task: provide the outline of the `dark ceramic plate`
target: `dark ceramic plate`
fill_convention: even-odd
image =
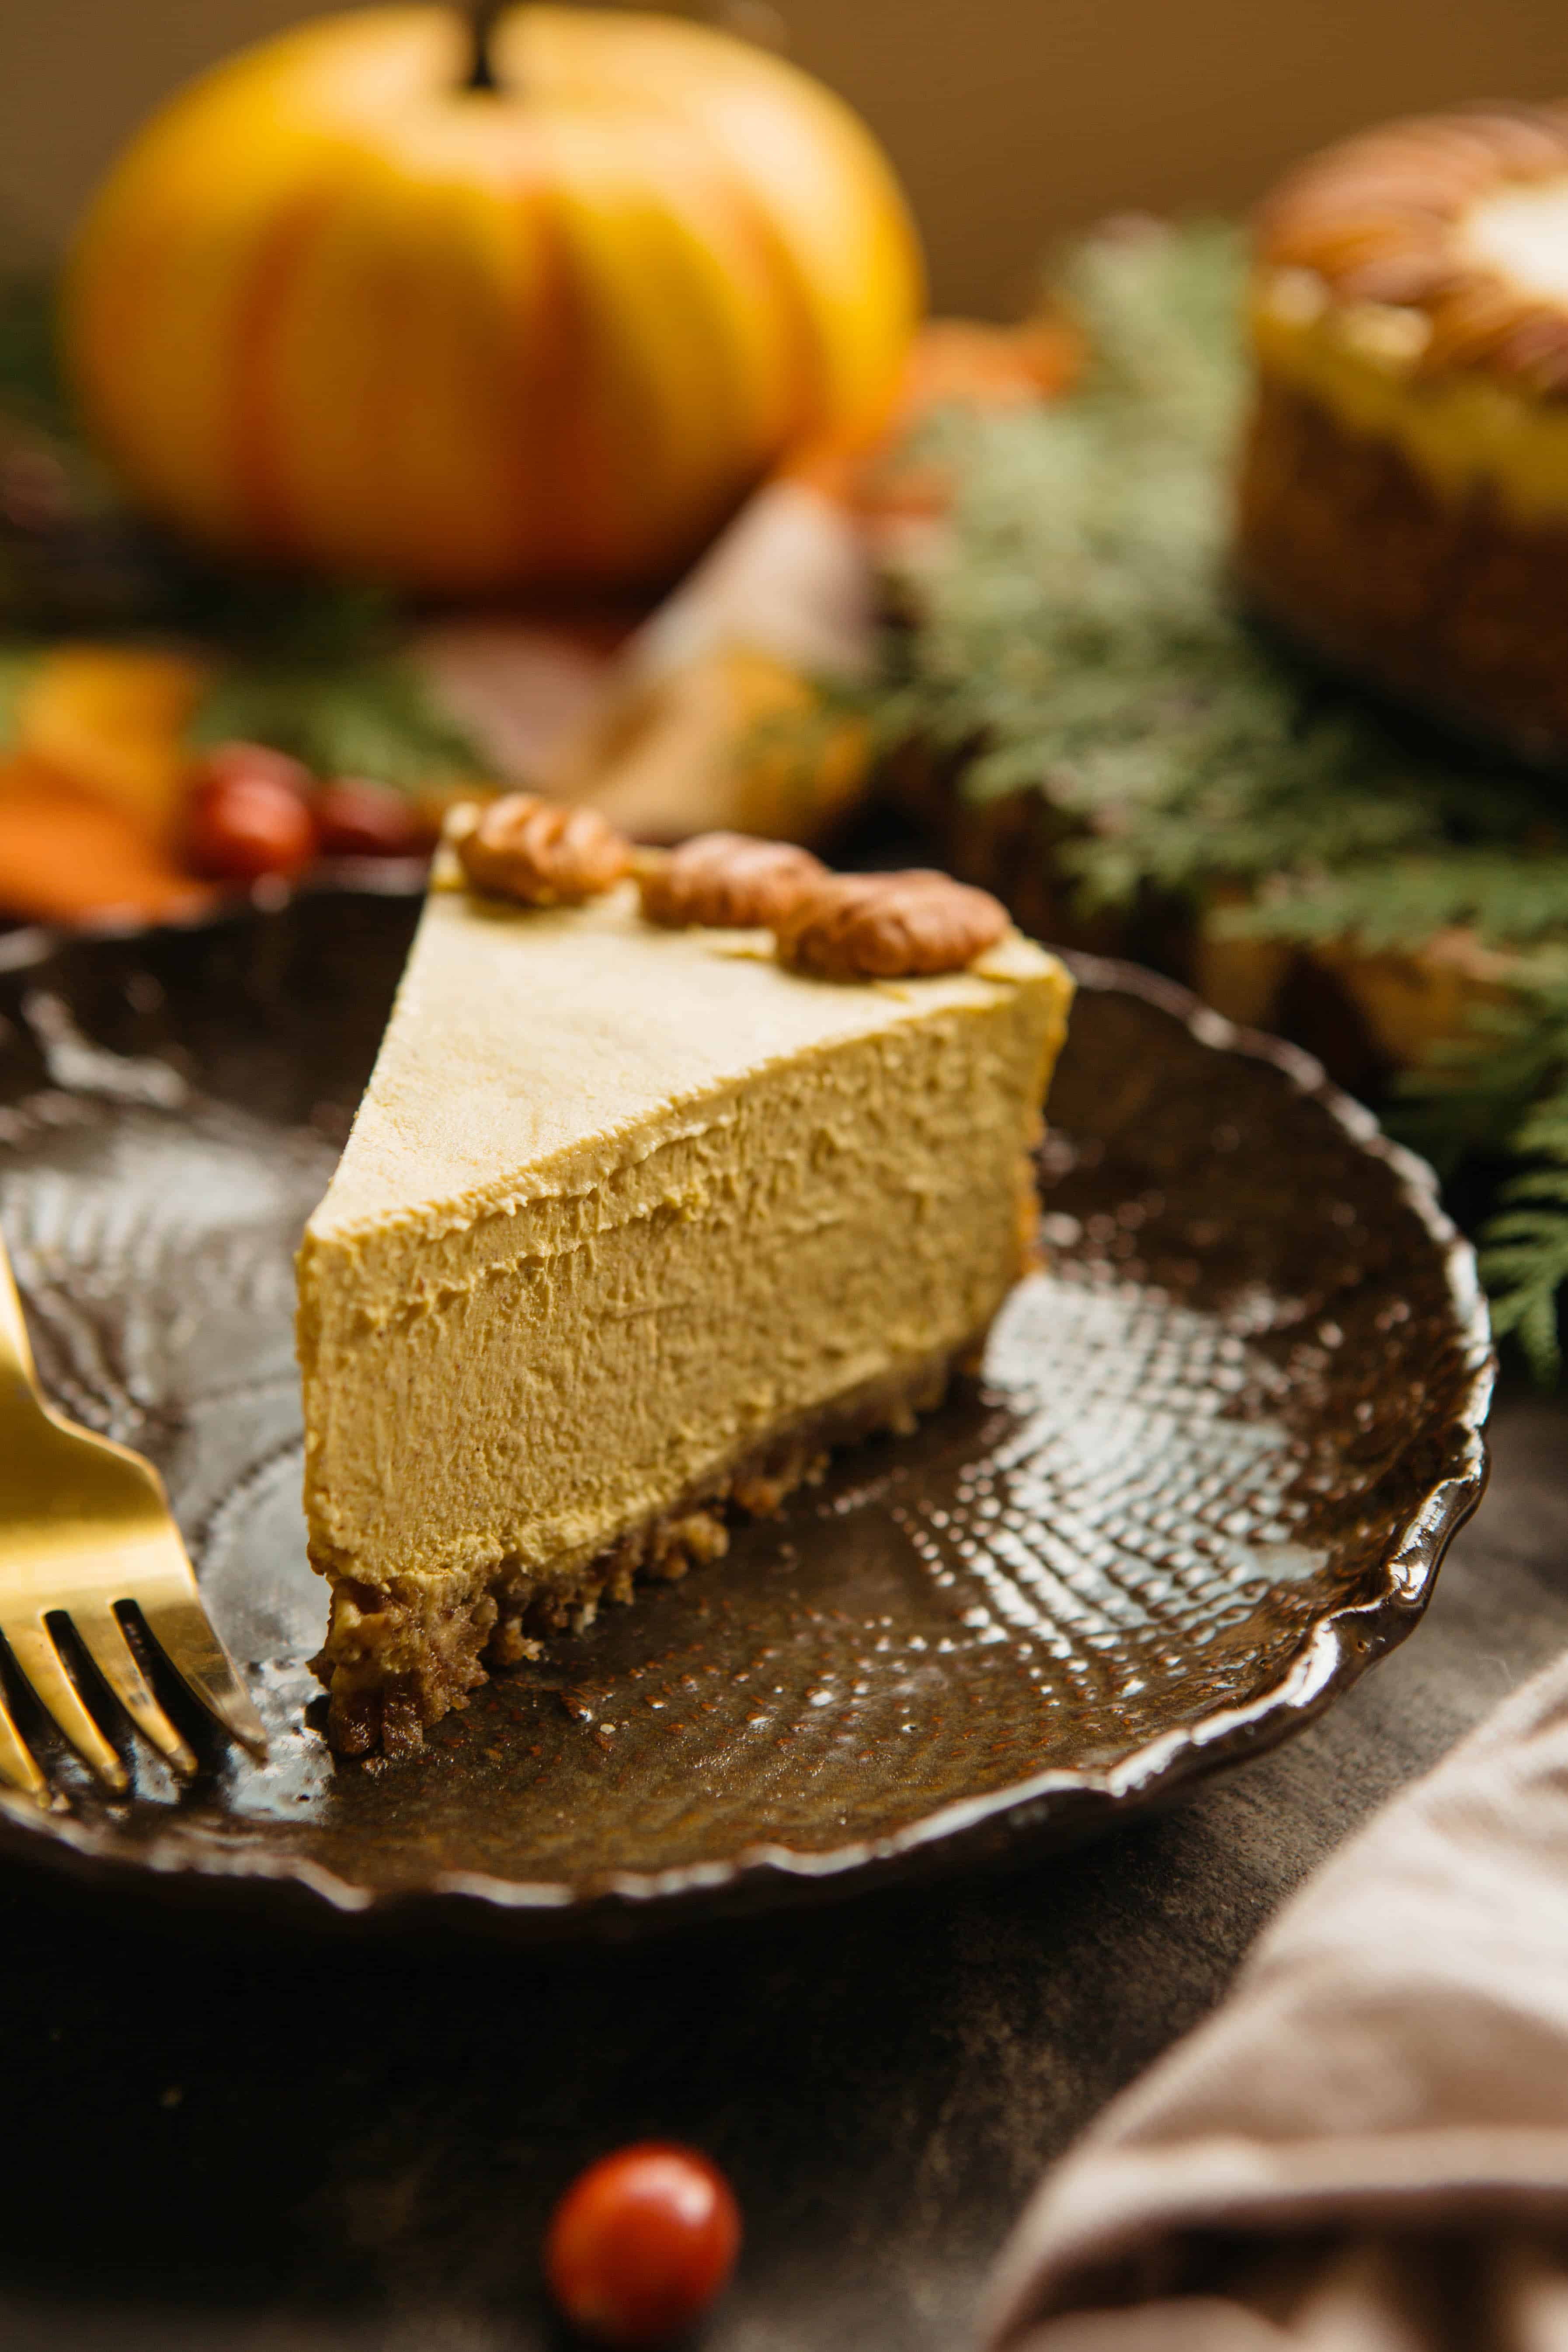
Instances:
[[[405,902],[336,894],[190,931],[17,948],[0,983],[0,1202],[46,1384],[69,1412],[146,1451],[163,1469],[215,1615],[249,1676],[273,1739],[264,1768],[207,1738],[204,1776],[184,1788],[139,1751],[132,1798],[110,1802],[57,1746],[25,1693],[11,1696],[68,1802],[49,1815],[0,1800],[0,1846],[102,1878],[329,1915],[437,1906],[557,1934],[850,1885],[1081,1832],[1301,1726],[1416,1622],[1447,1540],[1479,1497],[1491,1357],[1470,1255],[1435,1207],[1429,1177],[1292,1050],[1240,1034],[1167,982],[1086,959],[1043,1171],[1053,1272],[1022,1285],[994,1327],[983,1386],[955,1398],[912,1439],[868,1443],[773,1522],[744,1528],[724,1566],[660,1588],[480,1692],[412,1764],[334,1763],[322,1739],[307,1660],[321,1634],[324,1593],[304,1561],[290,1257],[366,1076],[416,911]]]

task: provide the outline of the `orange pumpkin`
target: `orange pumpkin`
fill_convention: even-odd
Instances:
[[[468,86],[472,38],[458,11],[421,5],[369,9],[311,23],[234,58],[175,97],[137,136],[89,210],[66,277],[67,360],[87,420],[145,506],[210,545],[445,592],[471,593],[535,583],[627,583],[666,576],[689,558],[784,450],[807,435],[850,426],[889,399],[920,304],[919,250],[890,168],[856,116],[805,74],[732,37],[689,22],[630,12],[526,5],[503,13],[490,33],[494,89]]]

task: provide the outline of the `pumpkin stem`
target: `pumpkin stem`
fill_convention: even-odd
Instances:
[[[475,90],[495,90],[498,87],[491,57],[491,36],[504,0],[469,0],[468,11],[471,41],[470,65],[464,87]]]

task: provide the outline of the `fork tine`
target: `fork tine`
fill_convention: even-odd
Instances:
[[[70,1622],[101,1676],[148,1741],[182,1774],[194,1774],[197,1768],[195,1755],[156,1700],[117,1618],[108,1606],[93,1607],[75,1602],[70,1611]]]
[[[47,1783],[31,1753],[18,1733],[4,1701],[0,1699],[0,1784],[41,1801],[45,1799]]]
[[[103,1782],[118,1792],[128,1788],[128,1777],[119,1758],[85,1706],[67,1674],[52,1639],[40,1619],[0,1618],[0,1629],[20,1673],[63,1734]]]
[[[137,1604],[148,1630],[172,1664],[204,1706],[244,1745],[261,1756],[267,1752],[267,1737],[264,1726],[224,1645],[197,1598],[166,1591],[162,1594],[138,1593]]]

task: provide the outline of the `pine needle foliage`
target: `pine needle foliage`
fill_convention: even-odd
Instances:
[[[188,732],[195,747],[236,740],[263,742],[292,754],[318,775],[368,777],[409,791],[483,773],[484,762],[471,738],[443,712],[412,662],[396,654],[371,650],[357,657],[294,664],[247,659],[237,662],[209,689]]]
[[[414,663],[401,651],[397,606],[383,591],[329,583],[296,583],[286,595],[272,582],[258,581],[243,604],[232,590],[226,627],[233,656],[210,687],[192,723],[189,739],[197,746],[233,740],[266,742],[300,759],[318,775],[368,776],[408,790],[481,772],[483,762],[470,737],[442,709]]]
[[[979,802],[1023,789],[1040,793],[1054,813],[1052,858],[1086,906],[1129,907],[1149,887],[1211,909],[1217,891],[1244,897],[1226,927],[1303,943],[1350,940],[1369,951],[1407,950],[1462,926],[1507,966],[1503,1001],[1478,1014],[1474,1037],[1415,1076],[1399,1113],[1450,1170],[1470,1153],[1512,1165],[1482,1244],[1499,1330],[1514,1330],[1543,1378],[1562,1371],[1556,1315],[1568,1275],[1568,800],[1559,784],[1495,768],[1404,725],[1300,666],[1248,624],[1226,577],[1233,472],[1246,386],[1239,339],[1241,242],[1227,226],[1093,237],[1065,257],[1058,284],[1085,325],[1094,364],[1079,391],[1058,405],[998,415],[950,412],[929,425],[921,454],[943,467],[953,492],[950,528],[889,577],[890,621],[868,709],[882,742],[916,741],[963,760],[963,791]]]
[[[15,237],[0,228],[0,394],[5,414],[32,429],[66,437],[70,433],[68,412],[58,365],[53,287],[47,272],[23,262],[14,251]]]

